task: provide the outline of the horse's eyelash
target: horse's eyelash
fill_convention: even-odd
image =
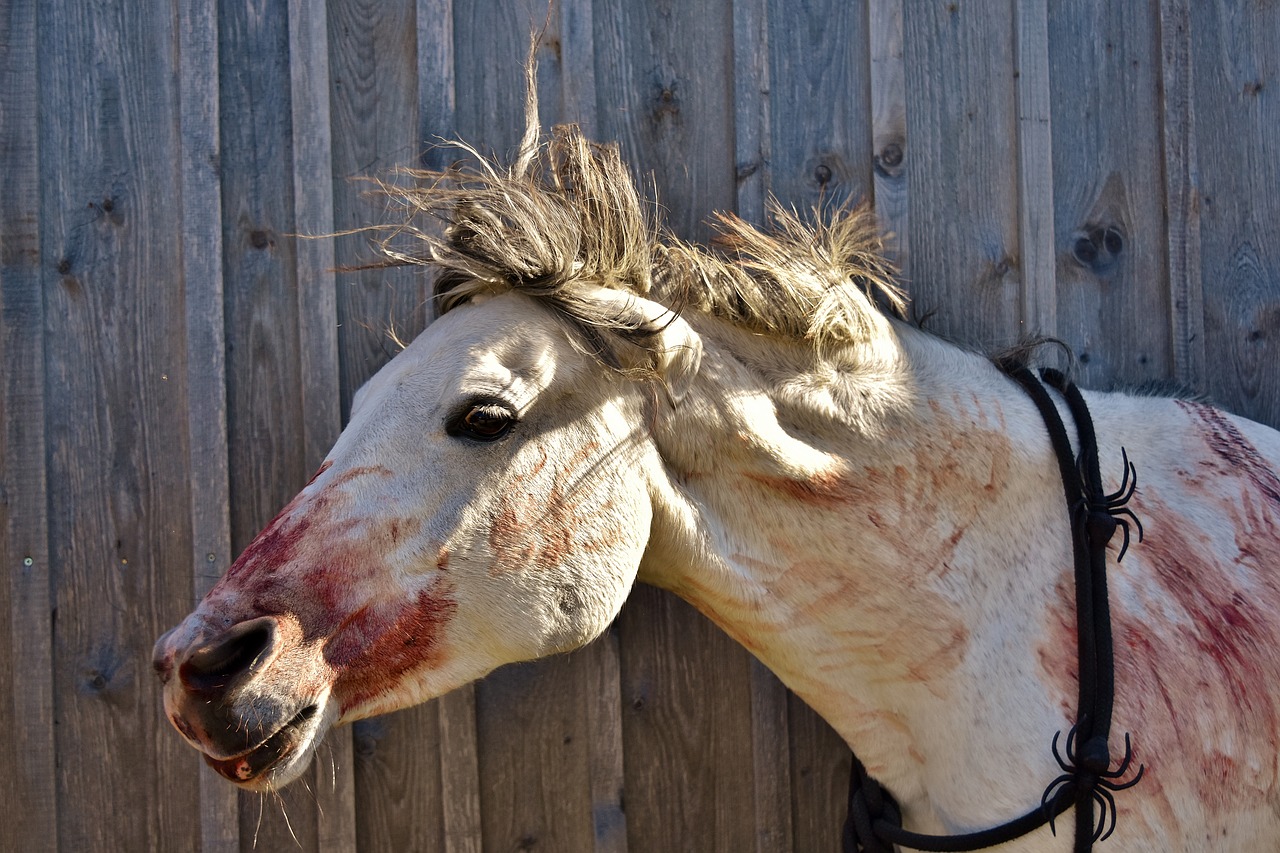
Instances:
[[[478,408],[491,408],[505,413],[515,423],[520,422],[520,415],[516,407],[505,400],[491,397],[478,397],[463,402],[450,413],[444,420],[445,432],[451,436],[464,435],[465,431],[463,427],[464,420],[469,413]]]

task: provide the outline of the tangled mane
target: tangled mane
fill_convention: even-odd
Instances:
[[[412,186],[382,185],[381,190],[406,212],[405,223],[385,230],[378,244],[386,266],[410,264],[434,267],[437,310],[441,315],[479,295],[518,291],[543,301],[580,333],[590,352],[615,369],[636,360],[622,357],[622,348],[639,347],[655,359],[657,327],[637,309],[625,310],[626,300],[600,300],[600,287],[656,301],[674,312],[704,312],[759,334],[810,343],[818,356],[828,348],[866,340],[873,331],[881,305],[901,317],[906,303],[887,262],[875,216],[867,205],[840,208],[824,217],[816,208],[812,225],[770,199],[768,230],[760,230],[731,213],[717,213],[712,221],[717,231],[712,250],[681,241],[657,224],[652,205],[643,201],[616,145],[591,142],[574,124],[554,128],[549,141],[541,139],[530,64],[525,135],[515,161],[507,168],[458,142],[474,164],[442,170],[406,170]],[[443,222],[443,229],[419,226],[424,213]]]

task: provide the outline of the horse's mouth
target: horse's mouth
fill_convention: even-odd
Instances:
[[[240,755],[224,759],[218,759],[202,753],[203,760],[220,775],[233,782],[242,785],[251,784],[273,769],[281,766],[288,758],[313,741],[317,732],[319,705],[313,704],[305,707],[273,734],[257,746]]]

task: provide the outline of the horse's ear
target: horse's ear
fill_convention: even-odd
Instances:
[[[590,294],[590,299],[596,303],[606,322],[615,322],[653,336],[644,348],[651,350],[655,360],[646,366],[652,367],[664,385],[668,396],[673,404],[678,402],[685,396],[698,372],[703,350],[701,338],[681,316],[667,307],[632,292],[606,288],[596,288]],[[641,364],[623,366],[641,368]]]
[[[661,348],[658,353],[657,369],[673,404],[679,402],[689,390],[700,367],[703,349],[701,339],[684,318],[664,308],[663,313],[655,322],[660,331]]]

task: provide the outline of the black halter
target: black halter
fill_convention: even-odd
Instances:
[[[1071,522],[1075,571],[1079,685],[1077,718],[1059,752],[1059,733],[1054,734],[1050,748],[1063,773],[1046,787],[1039,806],[1019,817],[990,829],[961,835],[931,836],[902,829],[900,807],[853,755],[848,815],[843,834],[844,853],[892,853],[893,845],[924,851],[971,851],[997,845],[1022,836],[1048,823],[1053,830],[1055,818],[1075,805],[1075,853],[1092,850],[1094,842],[1107,838],[1115,828],[1116,806],[1112,793],[1135,785],[1142,776],[1143,766],[1128,781],[1120,781],[1131,767],[1130,735],[1125,735],[1125,752],[1113,771],[1108,743],[1114,696],[1113,648],[1106,580],[1106,547],[1118,526],[1125,537],[1117,560],[1122,559],[1129,544],[1129,526],[1132,521],[1141,542],[1143,528],[1135,515],[1124,506],[1136,488],[1136,470],[1122,449],[1124,472],[1120,488],[1113,494],[1103,492],[1093,423],[1079,389],[1057,370],[1041,370],[1042,379],[1062,394],[1077,425],[1079,457],[1073,457],[1067,431],[1047,390],[1029,369],[1019,364],[1003,368],[1031,397],[1043,417],[1058,462]],[[1095,822],[1093,804],[1098,804],[1100,814]]]

